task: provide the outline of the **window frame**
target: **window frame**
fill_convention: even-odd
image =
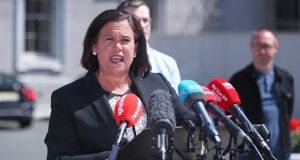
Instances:
[[[52,36],[49,41],[50,43],[50,51],[49,56],[42,55],[37,52],[31,55],[30,52],[27,52],[25,47],[26,35],[25,26],[26,28],[26,0],[14,0],[15,12],[15,26],[14,43],[15,63],[14,62],[16,72],[23,72],[46,71],[60,73],[62,66],[63,62],[64,44],[64,35],[63,37],[64,29],[63,17],[64,0],[51,0],[51,10],[52,8],[51,15],[51,21],[54,22],[49,25],[51,32]]]

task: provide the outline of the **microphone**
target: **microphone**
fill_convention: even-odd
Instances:
[[[166,160],[170,158],[168,158],[169,148],[169,138],[172,137],[175,130],[176,123],[174,111],[171,101],[171,96],[168,92],[164,90],[159,89],[152,92],[148,101],[149,109],[149,124],[151,131],[155,135],[157,135],[157,147],[159,148],[160,152],[161,153],[157,156],[161,156],[157,159]]]
[[[226,111],[229,111],[234,117],[238,119],[241,124],[241,126],[244,130],[251,138],[257,145],[261,147],[263,153],[267,155],[270,159],[276,159],[273,155],[271,150],[265,141],[257,131],[239,106],[241,102],[237,92],[231,84],[225,80],[221,78],[215,78],[209,83],[208,88],[216,95],[217,103],[220,107]]]
[[[215,105],[217,104],[217,100],[215,94],[206,87],[202,86],[200,87],[203,89],[206,102],[206,108],[216,116],[216,118],[223,122],[226,127],[230,133],[231,134],[237,136],[238,136],[243,139],[243,141],[252,146],[254,145],[252,141],[248,135],[237,125],[229,118],[224,114],[223,110],[221,110],[219,106]]]
[[[120,149],[120,145],[123,138],[125,131],[126,133],[126,128],[129,128],[136,124],[137,122],[140,118],[143,112],[143,108],[141,100],[134,94],[130,93],[121,97],[116,104],[114,111],[114,117],[116,122],[119,126],[119,128],[116,141],[114,143],[109,157],[108,160],[116,160]]]
[[[202,90],[199,85],[195,81],[189,80],[184,80],[179,83],[178,90],[180,101],[184,103],[184,105],[188,107],[193,110],[196,114],[196,116],[200,122],[201,126],[204,130],[204,135],[205,137],[209,137],[216,145],[217,146],[221,146],[221,140],[214,124],[211,118],[208,114],[205,108],[205,101],[204,94]]]

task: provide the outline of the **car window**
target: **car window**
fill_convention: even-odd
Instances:
[[[4,89],[5,87],[5,89],[8,88],[13,88],[18,82],[14,79],[11,77],[3,75],[0,75],[0,88]]]

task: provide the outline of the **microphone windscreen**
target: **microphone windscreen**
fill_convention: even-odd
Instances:
[[[184,80],[180,82],[178,86],[178,90],[180,101],[186,106],[190,108],[194,103],[200,101],[205,104],[205,99],[203,91],[198,83],[192,80]]]
[[[140,118],[143,112],[143,108],[141,100],[134,94],[132,93],[128,93],[130,94],[123,95],[117,102],[114,111],[114,117],[116,121],[116,122],[119,126],[122,121],[126,121],[128,124],[127,128],[131,127],[137,123],[137,122]]]
[[[174,109],[171,102],[171,96],[167,91],[160,89],[159,89],[152,92],[148,101],[149,109],[149,124],[152,131],[157,132],[158,132],[159,128],[164,128],[166,129],[168,133],[173,133],[175,129],[176,123],[174,111]]]
[[[206,103],[211,102],[215,104],[217,104],[217,100],[215,95],[211,90],[204,86],[201,86],[202,89],[204,93]]]
[[[241,102],[239,97],[238,94],[235,89],[230,83],[225,80],[221,78],[215,78],[209,83],[208,88],[215,94],[217,101],[217,105],[218,105],[226,111],[230,111],[230,107],[234,104],[240,105]]]

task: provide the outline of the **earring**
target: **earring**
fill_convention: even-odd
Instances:
[[[135,50],[133,57],[135,58],[136,56],[136,52]]]
[[[92,54],[96,56],[96,52],[93,51]]]

